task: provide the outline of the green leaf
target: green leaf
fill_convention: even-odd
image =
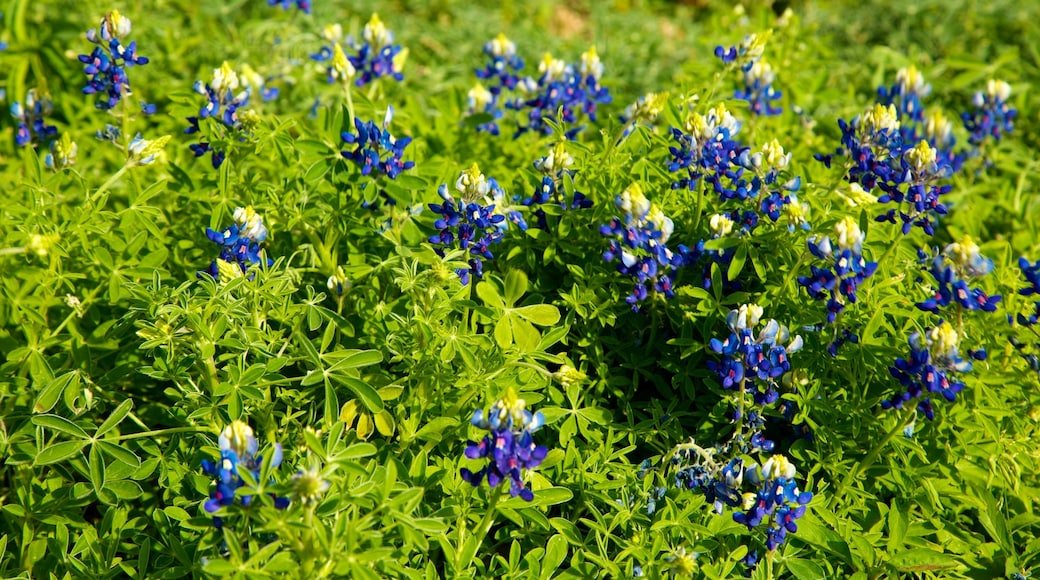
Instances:
[[[730,280],[736,280],[742,270],[747,258],[747,244],[740,244],[736,250],[733,259],[730,264],[727,273],[727,278]]]
[[[891,559],[891,564],[902,572],[918,572],[953,569],[961,565],[953,555],[924,548],[918,548],[895,554]]]
[[[95,433],[95,438],[99,438],[119,424],[127,415],[133,407],[133,403],[132,399],[126,399],[121,403],[117,407],[102,424]]]
[[[34,405],[34,411],[38,413],[47,413],[53,408],[66,388],[73,388],[78,387],[80,379],[79,371],[70,371],[52,379],[37,396]]]
[[[527,276],[522,270],[514,269],[508,273],[505,280],[504,295],[505,303],[511,306],[516,303],[523,295],[527,291],[528,285],[528,280]]]
[[[104,459],[97,445],[91,447],[88,455],[89,477],[95,493],[100,497],[102,492],[100,491],[104,486],[106,478],[106,472]]]
[[[337,361],[329,367],[329,371],[337,371],[345,369],[362,367],[377,364],[383,360],[382,352],[375,350],[364,350],[352,353]]]
[[[788,558],[783,561],[790,573],[798,580],[816,580],[825,579],[826,575],[821,567],[810,560],[795,558]]]
[[[90,439],[90,435],[85,432],[84,430],[67,419],[53,414],[33,416],[31,421],[34,425],[41,426],[73,436],[82,439]]]
[[[531,305],[518,308],[512,311],[512,312],[530,322],[542,326],[550,326],[557,323],[560,319],[560,312],[558,308],[552,305],[542,304],[537,305]]]
[[[494,335],[496,342],[500,348],[504,350],[513,344],[512,327],[509,316],[503,316],[496,324],[494,330]]]
[[[95,443],[105,454],[114,459],[135,468],[135,469],[141,465],[141,460],[136,454],[119,444],[109,441],[102,440]]]
[[[88,441],[69,441],[55,444],[42,450],[35,458],[34,465],[47,465],[60,462],[70,458],[76,455],[88,444]]]
[[[525,353],[533,350],[537,345],[540,338],[540,334],[535,327],[528,322],[519,318],[509,316],[508,319],[512,329],[513,339],[520,351]]]
[[[477,284],[476,291],[478,297],[482,300],[485,305],[497,310],[501,310],[505,308],[503,301],[496,288],[489,281],[473,281],[474,284]]]
[[[545,580],[551,577],[565,559],[568,551],[567,541],[561,534],[556,534],[551,537],[548,542],[546,547],[539,579]]]
[[[376,413],[381,412],[384,408],[383,402],[377,390],[358,378],[344,376],[340,374],[329,374],[330,378],[334,381],[350,389],[362,402],[371,413]]]

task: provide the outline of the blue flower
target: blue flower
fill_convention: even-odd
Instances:
[[[478,442],[468,441],[465,456],[469,459],[489,459],[488,463],[476,472],[464,467],[460,469],[460,475],[473,486],[478,486],[486,479],[491,488],[495,488],[508,479],[510,486],[509,492],[514,497],[520,497],[527,501],[533,501],[533,492],[523,483],[523,470],[536,468],[547,456],[548,448],[534,444],[532,434],[544,424],[545,418],[540,412],[532,413],[525,408],[525,401],[518,398],[511,387],[502,399],[493,404],[486,415],[482,409],[476,409],[470,423],[476,427],[488,430],[489,434]]]
[[[976,147],[988,138],[998,141],[1002,138],[1003,134],[1009,132],[1013,129],[1013,122],[1017,115],[1017,110],[1010,107],[1007,101],[1010,96],[1011,88],[1009,84],[1003,81],[990,79],[987,83],[985,91],[976,92],[973,98],[974,111],[962,113],[962,120],[966,129],[970,132],[969,142]]]
[[[917,409],[930,420],[934,418],[934,409],[928,394],[939,394],[952,403],[957,395],[964,388],[964,384],[958,380],[957,374],[968,372],[972,369],[972,362],[961,357],[958,351],[959,335],[948,322],[942,322],[922,336],[919,332],[913,333],[908,340],[911,350],[908,358],[898,358],[890,369],[890,374],[906,389],[881,402],[882,409],[901,408],[907,402],[918,400]],[[984,351],[970,353],[972,357],[978,359],[985,358]]]
[[[434,225],[438,232],[427,240],[435,246],[436,253],[443,257],[446,249],[457,248],[469,251],[468,261],[469,267],[457,269],[456,272],[464,286],[469,283],[471,274],[480,279],[483,274],[483,260],[494,258],[489,246],[502,241],[504,231],[501,226],[507,217],[495,212],[496,207],[492,199],[505,197],[495,178],[488,178],[481,173],[476,163],[461,174],[454,187],[462,195],[459,202],[449,193],[447,185],[441,185],[437,192],[444,202],[437,204],[428,204],[430,209],[441,216]]]
[[[779,399],[778,387],[782,376],[791,369],[789,355],[799,350],[804,345],[800,336],[791,337],[788,329],[774,320],[769,320],[757,335],[753,332],[762,317],[762,308],[751,303],[731,311],[726,319],[731,331],[726,339],[712,338],[708,345],[712,352],[723,355],[721,361],[707,360],[707,368],[714,372],[724,389],[739,389],[741,398],[745,392],[751,392],[757,405],[771,405]],[[772,442],[752,437],[752,447],[762,448],[767,445],[771,448]],[[763,424],[751,425],[760,429]],[[751,417],[753,423],[758,417]]]
[[[348,82],[352,79],[356,86],[363,86],[377,79],[388,76],[400,82],[404,77],[402,70],[409,51],[394,43],[394,34],[386,27],[377,14],[373,14],[370,20],[363,29],[362,36],[363,42],[358,42],[352,37],[343,37],[342,28],[338,25],[333,25],[326,28],[323,34],[327,42],[319,52],[311,55],[311,59],[318,62],[330,62],[327,70],[329,84],[339,80]],[[347,55],[343,49],[344,45],[350,47],[355,53]]]
[[[10,105],[10,112],[17,124],[15,135],[15,141],[18,146],[37,145],[46,145],[54,140],[57,134],[57,127],[46,124],[45,116],[52,114],[53,102],[45,96],[39,96],[34,88],[26,92],[24,108],[20,102],[15,102]]]
[[[1019,290],[1018,293],[1024,296],[1033,296],[1040,295],[1040,259],[1033,265],[1026,257],[1020,257],[1018,263],[1020,269],[1022,273],[1029,285]],[[1040,319],[1040,301],[1033,302],[1033,312],[1027,316],[1020,314],[1017,315],[1017,320],[1019,324],[1026,326],[1034,326]]]
[[[603,72],[603,66],[594,48],[590,48],[582,57],[578,65],[569,64],[546,53],[539,65],[540,76],[536,79],[529,77],[520,82],[519,92],[534,96],[527,98],[519,97],[506,103],[506,108],[526,112],[527,124],[519,126],[514,137],[529,131],[550,135],[554,130],[550,122],[572,124],[578,122],[581,116],[586,116],[592,121],[596,121],[598,106],[613,102],[609,91],[599,83]],[[565,138],[573,139],[584,126],[579,126],[565,132]]]
[[[204,133],[199,123],[206,118],[216,121],[217,132],[214,136],[221,141],[230,137],[244,140],[259,119],[253,110],[247,110],[254,92],[258,92],[263,100],[269,100],[277,96],[277,89],[267,85],[267,80],[247,65],[243,65],[239,75],[228,62],[224,62],[220,68],[214,69],[212,80],[208,83],[196,81],[193,88],[196,93],[205,97],[206,101],[200,108],[197,116],[186,117],[189,125],[184,131],[185,134]],[[211,159],[214,169],[219,168],[226,157],[226,150],[215,148],[204,136],[200,142],[188,145],[197,158],[211,152]]]
[[[273,265],[273,260],[267,257],[261,246],[268,234],[261,215],[254,211],[252,207],[237,207],[233,215],[234,223],[222,231],[218,231],[206,228],[206,236],[220,247],[219,255],[204,272],[198,272],[200,277],[205,274],[216,280],[238,277],[248,274],[251,267],[260,264],[268,266]]]
[[[127,68],[147,64],[150,59],[137,55],[136,41],[125,45],[123,39],[131,32],[131,21],[114,10],[103,17],[99,29],[91,29],[86,36],[89,41],[97,45],[89,55],[79,55],[78,60],[84,64],[84,73],[90,77],[82,90],[84,94],[96,95],[95,105],[98,109],[107,110],[114,108],[125,95],[131,94],[129,79],[126,73]]]
[[[625,301],[637,312],[642,302],[648,298],[651,291],[669,298],[674,297],[673,273],[677,268],[687,264],[690,258],[689,249],[680,245],[674,253],[666,244],[673,231],[673,223],[660,209],[649,201],[638,184],[634,183],[615,199],[615,204],[624,214],[623,218],[614,217],[609,224],[600,226],[600,234],[612,237],[602,259],[608,263],[617,261],[617,272],[635,278],[635,285]]]
[[[279,6],[284,10],[288,10],[294,6],[306,14],[311,14],[312,8],[311,0],[268,0],[268,6]]]
[[[735,98],[749,102],[749,111],[754,115],[769,116],[779,115],[783,109],[774,105],[773,101],[779,100],[782,96],[781,92],[773,88],[772,84],[775,78],[772,68],[764,59],[758,59],[744,69],[744,88],[735,92]]]
[[[969,236],[964,236],[960,241],[948,244],[940,254],[931,259],[929,271],[935,280],[936,286],[932,297],[916,304],[919,309],[936,313],[952,302],[967,310],[995,311],[1002,297],[998,295],[990,296],[978,288],[969,288],[968,283],[971,279],[986,276],[993,268],[992,261],[979,254],[979,248]],[[921,258],[926,260],[926,255],[920,251]]]
[[[251,428],[246,423],[236,420],[226,427],[219,436],[220,461],[202,460],[202,468],[207,475],[217,478],[216,486],[203,506],[208,513],[218,512],[221,508],[233,505],[237,495],[242,506],[249,506],[252,502],[254,494],[239,489],[246,485],[241,476],[243,470],[248,471],[254,480],[259,479],[263,458],[257,455],[258,443]],[[271,465],[276,468],[282,462],[282,447],[276,443],[273,450]],[[281,498],[273,496],[275,508],[283,509],[289,505],[289,498]],[[214,527],[221,528],[223,524],[221,517],[213,516]]]
[[[745,525],[750,531],[763,524],[766,526],[766,549],[772,551],[785,543],[787,533],[797,531],[797,521],[805,514],[806,506],[812,499],[813,493],[800,491],[794,479],[796,472],[794,465],[782,455],[774,455],[762,465],[754,465],[745,472],[745,480],[756,487],[756,491],[743,495],[744,510],[733,513],[733,521]]]
[[[844,309],[847,302],[856,303],[858,287],[877,270],[877,263],[867,261],[862,254],[862,243],[865,237],[854,219],[847,216],[835,227],[836,242],[832,243],[830,237],[826,236],[820,238],[810,237],[807,243],[810,251],[815,257],[828,262],[828,267],[822,268],[811,266],[811,276],[798,277],[799,284],[805,287],[811,297],[818,300],[827,300],[827,323],[834,323],[837,317]]]
[[[354,150],[341,152],[343,157],[352,161],[361,168],[362,175],[370,175],[376,179],[384,175],[393,180],[403,171],[414,167],[414,161],[403,161],[404,150],[412,141],[411,136],[395,139],[388,130],[394,112],[392,106],[388,106],[381,130],[373,121],[363,122],[355,117],[356,133],[344,132],[340,135],[344,142],[356,146]]]

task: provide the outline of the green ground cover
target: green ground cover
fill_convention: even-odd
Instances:
[[[307,2],[152,0],[140,3],[4,0],[0,28],[0,173],[6,185],[0,218],[0,576],[24,578],[216,577],[491,578],[1028,578],[1040,557],[1036,434],[1040,413],[1040,208],[1036,172],[1039,9],[1028,2],[800,2],[738,6],[720,2]]]

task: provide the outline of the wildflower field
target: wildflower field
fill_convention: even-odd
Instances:
[[[757,2],[610,0],[593,2],[417,0],[145,0],[1,0],[0,30],[0,394],[0,576],[7,578],[856,578],[1040,578],[1040,452],[1035,442],[1040,422],[1040,198],[1037,173],[1040,4],[1008,1]]]

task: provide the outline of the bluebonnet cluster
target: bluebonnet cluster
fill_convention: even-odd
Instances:
[[[694,191],[703,181],[709,185],[722,202],[733,201],[741,205],[727,215],[732,222],[740,224],[743,233],[749,233],[758,226],[760,212],[776,223],[786,212],[792,230],[796,227],[808,229],[804,205],[799,203],[795,194],[802,184],[799,177],[781,183],[780,179],[789,165],[790,157],[776,139],[765,145],[759,152],[753,152],[734,138],[742,127],[722,103],[702,115],[693,111],[687,115],[683,129],[672,127],[672,136],[678,146],[669,147],[672,158],[667,168],[671,172],[686,171],[686,176],[671,184],[672,189],[687,189]],[[757,203],[756,211],[745,206],[748,202]]]
[[[284,10],[288,10],[294,6],[298,9],[306,14],[311,14],[312,8],[312,4],[311,0],[268,0],[268,6],[278,6]]]
[[[773,454],[761,465],[753,462],[750,466],[745,465],[745,459],[732,456],[733,449],[727,445],[703,448],[694,442],[677,445],[668,462],[675,468],[674,486],[703,493],[717,514],[721,514],[728,508],[733,510],[733,520],[752,530],[765,527],[765,548],[771,552],[784,544],[788,533],[797,531],[797,520],[803,516],[814,494],[800,491],[795,480],[797,473],[795,467],[784,455]],[[751,568],[757,563],[757,552],[751,551],[755,554],[744,561]],[[644,477],[650,462],[644,462],[640,469],[639,477]]]
[[[544,204],[556,204],[564,210],[585,209],[592,207],[592,201],[582,192],[575,190],[569,203],[565,198],[564,179],[573,179],[574,171],[570,169],[574,162],[573,157],[566,151],[566,141],[561,141],[549,149],[549,153],[534,162],[534,167],[542,176],[541,181],[532,196],[523,200],[523,205],[534,208],[533,214],[537,221],[537,228],[544,230],[549,230],[547,214],[540,206]],[[525,222],[520,229],[526,229]]]
[[[671,219],[665,216],[659,208],[648,200],[638,184],[634,183],[616,197],[615,204],[624,214],[623,218],[614,217],[609,224],[600,226],[600,233],[611,238],[608,249],[602,256],[607,263],[617,261],[618,272],[635,278],[636,282],[626,301],[636,312],[651,290],[668,298],[674,297],[673,272],[687,262],[688,249],[681,245],[675,253],[666,245],[674,227]]]
[[[714,338],[708,343],[711,351],[722,355],[722,361],[707,361],[708,368],[715,373],[724,389],[738,389],[739,409],[743,409],[743,401],[745,393],[751,392],[755,404],[760,406],[771,405],[779,398],[779,381],[790,368],[789,355],[799,350],[804,345],[800,336],[791,337],[789,330],[771,318],[756,336],[754,330],[760,321],[763,311],[761,307],[753,304],[747,304],[730,312],[727,317],[727,324],[731,331],[729,336],[722,340]],[[753,443],[751,447],[758,448],[769,443]],[[745,417],[737,416],[738,420],[744,421]]]
[[[1026,296],[1040,296],[1040,259],[1033,265],[1026,257],[1020,257],[1018,264],[1020,269],[1029,285],[1019,290],[1019,294]],[[1040,300],[1036,300],[1032,305],[1032,311],[1028,316],[1020,314],[1017,315],[1017,322],[1024,326],[1035,326],[1040,319]]]
[[[995,311],[1002,297],[998,295],[990,296],[979,288],[970,288],[968,284],[973,279],[984,276],[993,270],[993,262],[979,253],[979,248],[969,236],[965,236],[959,241],[947,245],[942,252],[930,259],[923,251],[919,251],[919,257],[929,265],[928,269],[935,281],[936,285],[933,296],[915,305],[921,310],[938,313],[940,309],[954,303],[964,310],[978,310],[989,312]]]
[[[546,53],[539,65],[540,76],[536,80],[529,77],[523,80],[520,90],[528,97],[521,96],[507,103],[505,107],[526,112],[528,124],[519,126],[515,136],[531,131],[547,135],[552,133],[553,128],[548,121],[571,124],[579,122],[580,116],[583,115],[596,122],[598,106],[613,102],[608,89],[600,83],[604,67],[593,47],[581,55],[580,63],[576,65],[566,63]],[[583,127],[579,126],[566,131],[565,136],[571,140]]]
[[[828,263],[825,267],[811,266],[811,275],[798,277],[798,281],[814,299],[827,301],[827,322],[833,324],[838,316],[843,312],[847,302],[856,303],[858,287],[877,270],[877,262],[868,262],[862,254],[862,246],[865,236],[854,219],[847,216],[835,226],[835,236],[834,241],[828,235],[818,239],[814,236],[810,237],[807,243],[809,249],[813,256]]]
[[[488,459],[488,463],[476,472],[464,467],[460,469],[460,476],[474,486],[479,486],[485,479],[493,490],[505,481],[509,480],[509,491],[512,497],[520,497],[527,501],[533,501],[533,492],[524,485],[523,471],[537,467],[547,455],[547,448],[534,443],[532,434],[545,424],[545,419],[541,412],[532,413],[525,408],[525,401],[517,397],[511,387],[504,397],[492,405],[485,415],[484,409],[476,409],[470,424],[490,432],[478,442],[468,441],[464,456],[470,459]]]
[[[924,139],[906,144],[895,104],[876,104],[849,124],[843,119],[838,120],[842,133],[842,145],[835,153],[849,156],[846,179],[861,186],[868,194],[876,187],[883,191],[876,201],[883,203],[894,203],[898,206],[878,216],[876,220],[896,223],[897,218],[901,221],[903,234],[908,233],[912,227],[920,227],[929,235],[933,234],[935,216],[947,214],[947,208],[940,200],[940,196],[950,191],[951,185],[939,185],[939,181],[951,175],[953,170],[948,158],[940,158],[937,149]],[[815,156],[829,166],[832,156]]]
[[[217,478],[216,487],[210,494],[210,499],[204,503],[204,509],[209,513],[217,513],[221,508],[233,505],[237,494],[242,506],[250,506],[255,495],[240,490],[245,484],[241,476],[242,469],[248,471],[254,480],[259,479],[263,458],[257,455],[259,445],[250,426],[242,421],[236,420],[226,427],[219,436],[220,460],[216,462],[206,459],[202,460],[202,468],[207,475]],[[282,462],[282,448],[277,442],[273,447],[272,466],[277,467]],[[273,497],[275,508],[284,509],[289,505],[289,498]],[[214,515],[213,522],[218,529],[223,526],[222,518]]]
[[[618,120],[625,126],[622,138],[628,137],[640,124],[655,130],[659,115],[665,110],[669,97],[669,92],[655,93],[650,92],[640,97],[632,104],[628,106]]]
[[[404,77],[402,70],[409,52],[394,42],[394,34],[386,27],[377,14],[373,14],[369,21],[364,27],[362,33],[362,42],[358,42],[352,35],[344,38],[342,29],[338,24],[327,27],[322,33],[327,43],[316,53],[311,55],[312,60],[321,63],[328,63],[327,72],[329,84],[337,80],[348,82],[352,80],[356,86],[364,86],[377,79],[388,76],[400,82]],[[348,55],[344,50],[344,45],[354,51]]]
[[[497,136],[501,132],[497,121],[502,118],[504,101],[503,91],[514,92],[522,81],[518,73],[524,68],[524,61],[517,53],[515,44],[503,34],[499,35],[485,44],[483,50],[490,60],[483,69],[476,69],[475,73],[478,78],[488,83],[488,88],[479,83],[468,93],[467,114],[490,114],[493,120],[478,125],[477,129]]]
[[[107,110],[114,108],[125,96],[131,94],[129,79],[126,72],[127,68],[147,64],[150,59],[137,55],[136,41],[123,45],[125,37],[131,33],[131,21],[114,10],[103,17],[98,29],[91,29],[86,36],[89,41],[97,45],[89,55],[79,55],[78,60],[84,64],[84,72],[89,77],[86,86],[82,89],[83,93],[97,96],[95,104],[98,109]],[[145,104],[145,112],[154,112],[154,107]]]
[[[53,111],[53,103],[47,97],[38,95],[35,89],[30,89],[25,95],[25,106],[16,101],[10,105],[10,112],[17,124],[15,135],[15,143],[20,146],[47,144],[57,135],[57,128],[52,125],[47,125],[45,117]]]
[[[493,120],[477,128],[496,135],[501,131],[496,120],[501,118],[501,108],[519,111],[526,117],[527,124],[520,123],[514,137],[529,131],[538,132],[547,135],[554,131],[551,122],[574,124],[583,116],[596,122],[598,106],[613,102],[609,90],[600,83],[604,68],[594,47],[583,53],[578,64],[569,64],[546,53],[539,64],[537,78],[519,76],[525,62],[516,54],[516,45],[502,34],[485,44],[484,51],[490,59],[484,68],[475,70],[477,77],[488,82],[489,88],[479,85],[469,93],[469,114],[485,113],[492,114]],[[579,126],[565,131],[565,138],[572,139],[583,128]]]
[[[986,91],[976,92],[973,98],[974,111],[962,113],[962,120],[965,127],[970,133],[969,142],[974,146],[978,146],[988,138],[998,141],[1002,138],[1003,134],[1011,131],[1013,127],[1013,122],[1017,115],[1017,110],[1010,107],[1007,102],[1011,91],[1010,85],[1004,81],[991,79],[987,82]]]
[[[739,46],[734,46],[727,49],[721,46],[716,47],[715,54],[725,64],[733,64],[739,67],[743,75],[744,87],[735,91],[734,97],[748,102],[751,113],[755,115],[772,116],[780,114],[782,109],[774,104],[783,94],[772,86],[775,78],[771,65],[762,58],[768,34],[751,34],[746,37]]]
[[[206,228],[206,236],[220,247],[219,256],[213,260],[207,270],[199,273],[200,277],[205,274],[216,280],[226,280],[246,275],[252,266],[260,264],[268,266],[273,265],[273,259],[267,258],[262,246],[267,238],[268,232],[261,216],[250,206],[236,208],[233,215],[234,223],[221,232]]]
[[[411,137],[394,138],[388,130],[394,114],[393,107],[388,106],[381,129],[373,121],[363,122],[357,117],[354,122],[356,133],[342,132],[341,139],[348,144],[355,145],[355,150],[341,152],[343,157],[352,161],[361,168],[362,175],[370,175],[375,178],[385,176],[394,180],[403,171],[414,167],[414,161],[403,161],[404,150],[412,141]]]
[[[254,127],[258,120],[255,111],[247,110],[254,92],[259,92],[262,100],[268,101],[278,97],[278,89],[267,85],[265,78],[247,65],[242,66],[242,75],[237,74],[228,62],[224,62],[220,68],[214,69],[212,80],[208,83],[196,81],[193,88],[195,92],[205,97],[207,101],[201,107],[197,116],[189,116],[187,120],[189,125],[184,134],[204,133],[200,123],[203,119],[213,119],[219,123],[217,139],[242,138]],[[211,161],[214,168],[219,168],[226,157],[226,150],[215,146],[203,136],[198,143],[191,144],[190,148],[197,158],[211,152]]]
[[[881,191],[877,198],[878,202],[897,204],[877,217],[877,221],[901,223],[904,235],[916,226],[932,236],[937,218],[947,213],[947,206],[940,200],[952,187],[941,182],[961,170],[968,155],[976,155],[978,146],[987,138],[999,139],[1004,132],[1011,130],[1016,111],[1007,105],[1011,87],[1002,81],[989,81],[986,91],[975,94],[976,111],[961,115],[965,126],[972,135],[968,142],[975,150],[957,150],[951,122],[938,110],[925,111],[922,101],[932,91],[916,67],[909,67],[898,71],[895,85],[879,88],[877,103],[850,122],[838,120],[842,135],[841,144],[832,155],[819,154],[814,156],[829,167],[835,156],[846,157],[846,180],[861,185],[868,194],[877,188]]]
[[[949,322],[941,321],[939,325],[931,329],[923,335],[916,331],[909,337],[910,354],[908,358],[898,358],[890,369],[890,373],[906,389],[881,402],[883,409],[900,408],[906,403],[917,399],[917,411],[925,415],[929,420],[934,419],[934,410],[929,394],[940,394],[947,400],[953,402],[964,386],[957,375],[972,370],[972,362],[961,357],[958,350],[959,335]],[[986,358],[982,350],[971,354],[975,358]]]
[[[745,471],[745,481],[752,485],[756,491],[752,493],[745,493],[742,499],[744,511],[734,512],[733,517],[735,522],[745,525],[751,531],[765,523],[766,529],[766,538],[765,542],[767,550],[772,551],[784,544],[788,533],[797,531],[797,522],[805,513],[807,504],[812,500],[813,493],[800,491],[794,478],[797,474],[795,466],[783,455],[774,455],[761,466],[755,465]]]
[[[437,192],[444,202],[437,204],[428,204],[430,209],[441,216],[433,226],[440,231],[428,239],[435,247],[435,251],[443,258],[446,249],[457,247],[469,251],[468,267],[457,269],[456,273],[464,285],[468,284],[472,275],[479,279],[483,276],[483,260],[494,258],[489,246],[502,241],[505,216],[495,212],[496,206],[491,200],[495,197],[504,197],[495,178],[487,178],[475,163],[472,167],[461,174],[455,185],[455,190],[461,194],[461,200],[457,201],[449,192],[447,186],[442,184]]]

